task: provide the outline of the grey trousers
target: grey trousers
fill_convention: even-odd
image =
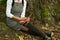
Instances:
[[[10,28],[15,30],[18,31],[22,28],[22,25],[16,20],[9,18],[7,18],[7,26],[10,27]]]

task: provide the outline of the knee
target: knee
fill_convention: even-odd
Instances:
[[[27,31],[30,29],[26,27],[22,27],[22,29],[20,30]]]

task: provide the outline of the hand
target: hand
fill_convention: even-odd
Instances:
[[[26,23],[26,21],[19,21],[20,24],[22,24]]]
[[[24,24],[25,23],[29,23],[30,22],[30,18],[28,17],[27,16],[25,20],[20,20],[19,23]]]
[[[14,16],[11,18],[18,20],[20,24],[21,23],[24,24],[24,23],[29,22],[29,18],[28,17],[24,17],[20,18],[16,16]]]
[[[22,17],[22,18],[15,16],[12,17],[12,18],[19,21],[23,21],[27,19],[27,17]]]
[[[30,18],[28,17],[27,16],[26,23],[29,23],[30,22]]]
[[[28,18],[27,17],[23,17],[18,20],[20,21],[24,21]]]

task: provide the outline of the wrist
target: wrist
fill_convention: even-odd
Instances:
[[[12,18],[19,21],[21,20],[21,18],[16,16],[13,16]]]

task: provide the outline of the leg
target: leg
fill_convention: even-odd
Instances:
[[[37,35],[36,34],[34,31],[32,31],[28,28],[23,26],[21,30],[19,31],[21,31],[28,34],[36,36],[39,36]]]
[[[41,30],[38,30],[35,26],[30,23],[28,23],[27,25],[27,29],[28,27],[29,29],[28,33],[29,32],[35,33],[47,40],[48,36]]]

